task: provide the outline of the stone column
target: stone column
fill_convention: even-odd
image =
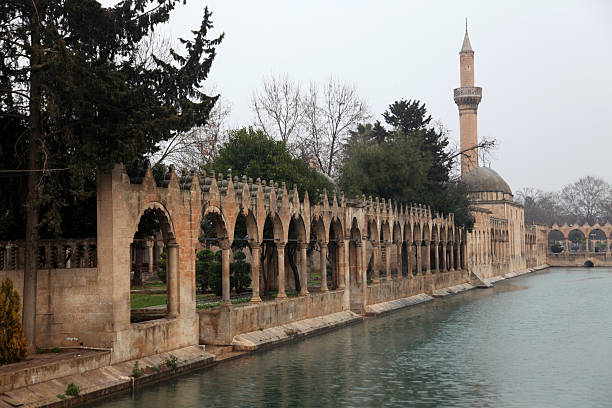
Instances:
[[[420,240],[415,240],[416,252],[416,267],[417,275],[422,275],[422,245],[421,247],[422,241]]]
[[[590,244],[589,236],[586,233],[585,235],[585,242],[586,246],[585,248],[585,252],[590,252],[589,244]]]
[[[277,250],[278,268],[278,293],[276,299],[287,299],[285,284],[285,249],[286,243],[276,243]]]
[[[327,260],[328,244],[324,242],[320,242],[321,256],[320,260],[321,278],[321,292],[328,292],[327,279]]]
[[[379,268],[380,262],[380,246],[378,241],[374,240],[372,241],[373,253],[373,283],[379,283],[380,281],[379,276],[380,278],[380,272]]]
[[[298,243],[298,247],[300,251],[300,283],[301,285],[300,296],[305,296],[309,294],[308,289],[307,258],[307,253],[308,243]]]
[[[447,248],[446,241],[441,241],[442,247],[441,267],[442,272],[447,272],[447,264],[446,260]]]
[[[462,266],[461,264],[462,260],[461,247],[461,242],[458,242],[457,245],[457,270],[462,270]]]
[[[569,253],[570,249],[570,246],[569,239],[565,239],[565,246],[564,253]],[[550,251],[550,247],[548,250]]]
[[[453,242],[451,242],[450,249],[450,257],[449,261],[450,265],[450,271],[453,272],[455,271],[454,264],[454,259],[455,243]]]
[[[178,296],[179,279],[178,272],[178,244],[174,241],[167,243],[168,252],[166,277],[167,283],[167,307],[168,315],[174,317],[179,314],[179,309],[178,305],[179,301]]]
[[[408,242],[406,243],[407,253],[407,268],[408,278],[412,278],[413,276],[413,244],[412,242]]]
[[[386,243],[385,243],[384,247],[385,253],[385,272],[387,282],[392,280],[391,272],[390,257],[390,244]]]
[[[344,289],[346,286],[346,270],[348,267],[346,260],[346,253],[349,251],[346,249],[347,245],[348,245],[346,241],[339,240],[338,245],[338,275],[339,273],[338,280],[338,289]]]
[[[425,270],[425,274],[430,275],[431,273],[431,242],[428,238],[425,243]]]
[[[440,273],[440,261],[439,252],[440,248],[439,246],[439,242],[434,242],[435,251],[434,262],[435,267],[434,271],[436,274]]]
[[[606,254],[610,255],[611,252],[610,245],[611,242],[609,238],[607,238],[606,241]]]
[[[358,285],[360,285],[364,283],[362,266],[363,264],[362,260],[363,254],[362,255],[363,248],[363,244],[361,241],[357,241],[359,242],[356,242],[356,250],[357,272],[357,281]]]
[[[397,277],[398,279],[402,278],[403,274],[403,267],[402,246],[402,241],[400,240],[399,242],[398,240],[396,244],[397,248],[397,268],[398,272]]]
[[[226,240],[221,240],[220,244],[222,251],[222,300],[221,304],[225,307],[231,307],[230,290],[230,264],[231,244]]]
[[[153,266],[154,262],[153,251],[153,243],[151,240],[147,240],[147,243],[146,243],[148,251],[148,270],[149,278],[154,275],[153,274]]]
[[[261,245],[256,242],[252,242],[250,245],[252,252],[251,268],[252,280],[252,294],[251,303],[259,303],[262,301],[260,295],[260,273]]]

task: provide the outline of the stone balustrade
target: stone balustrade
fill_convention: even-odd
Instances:
[[[39,269],[59,269],[82,268],[97,267],[97,247],[95,238],[89,239],[47,240],[39,240],[38,261],[38,265]],[[20,240],[18,241],[0,241],[0,270],[14,270],[23,269],[25,258],[25,241]]]

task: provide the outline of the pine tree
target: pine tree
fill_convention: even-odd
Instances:
[[[17,362],[23,360],[27,354],[28,348],[24,335],[21,322],[21,318],[19,314],[20,298],[18,294],[13,288],[13,284],[11,280],[6,278],[0,286],[0,365]]]
[[[5,142],[16,141],[11,148],[14,158],[8,163],[0,163],[0,169],[24,171],[18,183],[25,188],[16,189],[0,186],[0,191],[21,191],[24,197],[11,197],[15,207],[22,206],[25,217],[25,238],[23,327],[31,346],[35,341],[36,281],[38,240],[43,227],[60,230],[62,209],[70,203],[64,198],[83,194],[86,182],[94,179],[96,168],[108,168],[114,163],[126,163],[156,150],[157,144],[180,132],[205,124],[218,96],[206,96],[200,88],[207,77],[223,35],[212,39],[207,38],[212,25],[210,12],[205,8],[202,23],[191,39],[180,39],[185,51],[170,50],[172,62],[153,56],[154,63],[139,62],[135,56],[140,42],[152,33],[156,26],[169,20],[171,11],[183,0],[124,0],[111,7],[104,7],[96,0],[3,0],[0,4],[0,81],[0,131],[10,130],[13,134]],[[0,156],[5,156],[6,150],[0,148]]]

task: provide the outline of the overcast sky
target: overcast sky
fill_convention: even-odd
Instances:
[[[392,101],[402,98],[425,101],[432,115],[449,129],[451,139],[459,138],[458,111],[452,97],[454,88],[459,86],[459,53],[464,33],[464,18],[468,18],[470,40],[475,53],[475,85],[483,87],[483,98],[478,111],[478,135],[496,139],[499,145],[490,165],[505,178],[514,190],[530,186],[552,191],[588,173],[612,181],[612,0],[552,1],[376,1],[346,0],[275,1],[191,0],[187,5],[178,7],[165,30],[174,37],[188,35],[188,30],[200,26],[204,4],[212,11],[216,32],[225,31],[226,38],[220,47],[209,80],[232,105],[231,123],[236,126],[248,125],[254,119],[249,107],[252,93],[269,74],[287,74],[295,80],[324,82],[331,76],[350,82],[368,102],[377,119]]]

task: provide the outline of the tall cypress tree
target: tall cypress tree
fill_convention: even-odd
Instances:
[[[217,97],[204,94],[201,90],[223,36],[207,40],[208,31],[212,28],[211,14],[206,7],[201,27],[193,32],[193,39],[181,39],[184,53],[171,51],[172,64],[154,57],[155,64],[138,63],[134,56],[140,41],[151,33],[158,24],[166,22],[179,0],[125,0],[112,7],[104,7],[96,0],[4,0],[0,5],[0,51],[4,57],[0,61],[0,129],[14,131],[7,141],[14,142],[15,155],[9,163],[2,163],[4,172],[23,171],[26,176],[11,183],[24,185],[25,240],[26,239],[23,312],[24,330],[30,345],[35,344],[36,278],[38,238],[42,219],[48,225],[59,227],[63,193],[68,185],[73,195],[82,192],[87,181],[93,179],[96,167],[105,167],[117,162],[129,162],[156,149],[156,144],[171,137],[174,133],[204,124]],[[8,146],[4,146],[0,154],[6,155]]]

